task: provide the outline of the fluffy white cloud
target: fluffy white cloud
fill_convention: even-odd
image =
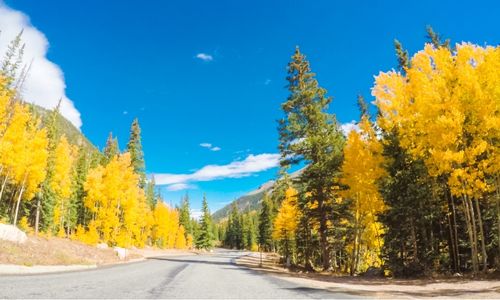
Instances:
[[[196,56],[196,58],[200,59],[206,62],[209,62],[213,60],[213,56],[205,53],[198,53]]]
[[[341,129],[345,135],[346,136],[348,136],[349,133],[354,130],[359,132],[359,126],[356,121],[352,120],[351,122],[342,124],[341,127]]]
[[[265,171],[277,167],[279,163],[280,154],[265,154],[254,155],[250,154],[243,160],[237,160],[225,165],[208,165],[190,174],[153,174],[157,185],[168,185],[167,189],[181,187],[182,184],[186,186],[193,182],[198,182],[218,180],[228,178],[238,178],[250,176],[255,173]]]
[[[30,69],[22,90],[23,99],[28,102],[34,103],[45,108],[51,109],[55,107],[61,98],[61,114],[69,120],[74,125],[79,129],[82,124],[79,111],[75,107],[72,101],[66,96],[65,92],[66,86],[63,73],[59,66],[48,60],[47,53],[49,43],[45,35],[32,25],[28,16],[21,12],[12,9],[8,7],[0,0],[0,55],[3,56],[11,40],[13,40],[17,34],[23,30],[22,40],[25,45],[23,60],[24,65],[31,65]]]
[[[221,149],[222,148],[215,146],[217,147],[213,147],[209,150],[216,152],[216,151],[220,151]]]

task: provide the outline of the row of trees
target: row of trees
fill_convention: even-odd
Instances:
[[[240,213],[235,202],[233,204],[230,213],[227,219],[219,223],[217,228],[219,236],[219,239],[224,247],[238,249],[245,249],[254,251],[258,249],[258,243],[257,239],[258,233],[258,217],[255,211],[249,211],[244,213]]]
[[[288,98],[282,105],[284,116],[279,123],[282,174],[271,194],[263,202],[257,226],[259,246],[266,250],[278,249],[285,260],[309,270],[319,269],[354,274],[376,267],[400,276],[469,271],[475,273],[500,266],[500,146],[500,47],[480,46],[467,43],[458,44],[453,47],[428,28],[429,43],[412,58],[397,40],[395,46],[399,65],[397,71],[383,72],[376,76],[372,93],[374,106],[367,104],[362,96],[358,97],[360,120],[356,129],[345,135],[328,107],[331,101],[325,89],[320,87],[305,57],[297,47],[288,66]],[[286,171],[294,165],[304,166],[297,178],[290,179]]]
[[[49,113],[34,105],[23,102],[19,92],[26,74],[24,68],[18,75],[24,48],[20,34],[10,45],[1,65],[0,76],[0,217],[3,222],[17,225],[36,234],[54,235],[81,240],[90,244],[105,243],[124,247],[154,245],[164,248],[189,248],[193,242],[193,234],[180,222],[179,211],[166,205],[156,192],[154,179],[147,182],[141,140],[141,131],[137,119],[132,123],[129,140],[125,152],[121,152],[116,138],[110,135],[102,153],[83,141],[84,137],[80,133],[78,139],[71,141],[60,121],[59,106]]]

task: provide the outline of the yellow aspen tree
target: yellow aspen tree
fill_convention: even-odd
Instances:
[[[134,245],[136,237],[140,235],[140,228],[138,220],[143,217],[138,214],[141,202],[145,202],[145,198],[143,190],[139,188],[138,182],[139,178],[132,168],[130,162],[130,156],[127,152],[121,155],[113,157],[109,163],[104,167],[100,166],[90,171],[84,186],[87,193],[85,200],[85,205],[92,214],[92,226],[95,226],[96,230],[99,234],[101,240],[111,245],[115,245],[126,247]]]
[[[25,148],[27,141],[27,125],[30,119],[30,115],[26,107],[19,103],[15,103],[12,108],[11,116],[9,122],[6,126],[4,134],[1,138],[0,147],[0,163],[2,166],[4,176],[0,191],[0,202],[1,200],[8,181],[17,179],[24,174],[22,174],[21,165]]]
[[[181,247],[178,245],[183,245],[182,248],[185,248],[189,242],[185,240],[184,229],[179,223],[179,216],[177,210],[171,208],[164,203],[160,201],[156,206],[153,212],[154,224],[152,228],[151,233],[153,244],[161,248],[167,248],[171,249]],[[179,236],[179,232],[182,232],[183,239]]]
[[[181,224],[178,228],[176,235],[175,248],[178,249],[186,249],[187,245],[185,235],[185,231],[183,226]]]
[[[289,264],[291,254],[291,250],[295,239],[295,233],[298,225],[299,217],[300,217],[297,205],[297,191],[292,188],[288,188],[285,193],[285,198],[282,203],[279,210],[277,215],[274,221],[273,232],[273,238],[281,243],[286,263]]]
[[[168,208],[163,202],[159,202],[156,206],[153,213],[154,221],[154,225],[152,231],[152,236],[153,244],[161,248],[166,248],[168,241],[168,226],[170,226]]]
[[[382,145],[376,136],[375,132],[371,123],[365,114],[359,124],[360,129],[360,133],[353,131],[349,133],[346,145],[344,149],[344,159],[342,167],[342,175],[341,182],[348,187],[343,193],[344,198],[352,199],[351,211],[354,218],[354,239],[350,247],[351,253],[350,270],[352,275],[359,270],[359,265],[363,266],[363,270],[371,266],[380,266],[382,262],[380,260],[380,255],[382,248],[381,225],[377,220],[377,215],[384,210],[384,203],[378,189],[378,180],[385,174],[382,164],[383,160],[382,153]],[[361,255],[365,258],[361,262]]]
[[[72,181],[74,170],[74,163],[76,155],[75,150],[69,143],[64,135],[60,139],[58,144],[55,149],[54,158],[54,173],[50,183],[51,187],[55,193],[55,198],[56,202],[54,208],[54,220],[53,227],[60,237],[66,236],[69,231],[70,198],[72,191]],[[65,225],[66,227],[66,233],[65,230]]]
[[[33,118],[27,122],[24,132],[19,137],[18,143],[22,146],[19,152],[16,152],[16,156],[19,156],[19,162],[14,173],[14,179],[19,188],[17,196],[16,205],[13,224],[16,224],[18,216],[20,203],[22,199],[31,200],[40,187],[40,183],[45,179],[46,173],[45,171],[48,157],[48,141],[46,131],[44,128],[40,129],[40,120]]]
[[[461,198],[471,247],[473,267],[474,272],[478,272],[478,258],[481,257],[484,271],[487,266],[487,258],[481,212],[479,201],[485,193],[498,189],[498,180],[489,183],[488,177],[498,178],[498,147],[500,104],[499,105],[500,63],[499,47],[482,47],[466,43],[456,44],[456,50],[452,51],[446,47],[436,48],[429,44],[412,58],[410,66],[406,70],[406,75],[394,72],[382,73],[377,77],[373,93],[381,113],[380,126],[389,131],[396,128],[400,135],[401,146],[415,157],[424,161],[431,176],[445,178],[452,195]],[[481,254],[478,253],[479,243],[481,243]],[[500,221],[500,208],[497,213]]]
[[[9,109],[11,102],[12,93],[10,89],[8,87],[8,83],[4,76],[0,75],[0,144],[1,142],[1,138],[3,135],[7,126],[9,114]]]

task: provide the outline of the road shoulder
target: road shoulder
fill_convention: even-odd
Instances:
[[[432,297],[454,299],[458,298],[469,299],[485,299],[500,298],[500,280],[471,280],[460,278],[455,279],[433,280],[409,280],[377,279],[319,274],[292,272],[276,264],[274,259],[263,256],[263,265],[260,267],[260,255],[257,253],[251,253],[234,261],[238,265],[301,285],[303,285],[313,288],[327,290],[333,292],[338,292],[360,297],[395,298],[427,298]]]

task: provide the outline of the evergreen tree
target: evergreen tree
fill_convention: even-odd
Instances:
[[[146,192],[146,196],[147,202],[150,208],[153,210],[157,203],[157,199],[156,190],[155,192],[156,186],[154,174],[151,178],[151,180],[147,182],[145,192]]]
[[[205,194],[203,198],[202,209],[202,215],[199,224],[199,232],[196,241],[196,247],[199,249],[203,249],[207,250],[213,247],[213,239],[212,226],[211,217],[206,198]]]
[[[181,199],[181,203],[179,208],[178,206],[179,216],[179,223],[185,228],[185,232],[186,238],[190,233],[193,237],[194,235],[193,224],[190,212],[189,196],[186,192],[186,195]]]
[[[237,204],[233,201],[231,212],[228,218],[228,225],[226,235],[225,245],[229,247],[229,248],[242,249],[243,245],[243,230],[241,220],[242,222],[241,216],[238,210]]]
[[[86,225],[89,219],[89,217],[84,205],[84,201],[83,200],[85,196],[84,184],[85,182],[90,168],[96,166],[92,166],[92,159],[91,154],[83,149],[80,144],[80,151],[76,163],[74,180],[73,181],[73,198],[75,203],[76,217],[76,223]]]
[[[129,141],[127,145],[127,151],[131,154],[132,165],[136,173],[140,178],[140,186],[142,189],[145,185],[146,181],[144,156],[142,148],[141,135],[141,131],[138,120],[136,117],[131,125]]]
[[[103,152],[102,165],[107,165],[115,156],[120,154],[118,139],[113,137],[112,133],[110,132],[104,149]]]
[[[24,52],[25,45],[22,41],[23,30],[21,30],[16,36],[9,44],[5,53],[4,57],[1,62],[0,76],[1,75],[7,79],[7,83],[10,87],[15,88],[14,83],[17,76],[17,71],[21,65]]]
[[[432,44],[435,48],[443,47],[448,48],[450,48],[450,41],[451,40],[447,39],[443,42],[440,34],[436,33],[430,25],[428,25],[427,27],[426,25],[427,38]]]
[[[259,215],[258,230],[258,241],[260,249],[264,251],[271,251],[272,245],[272,228],[271,209],[267,195],[262,200],[261,210]]]
[[[319,86],[314,74],[310,68],[309,63],[297,47],[288,66],[288,89],[290,94],[286,102],[281,105],[286,118],[279,121],[281,165],[287,167],[293,164],[305,163],[307,165],[299,177],[310,204],[314,207],[308,217],[314,220],[319,224],[320,250],[322,261],[322,266],[325,270],[330,268],[330,249],[328,240],[330,235],[329,220],[333,218],[335,191],[336,181],[342,161],[342,151],[345,139],[339,127],[334,115],[328,113],[327,109],[332,99],[326,96],[327,91]]]
[[[57,125],[57,118],[60,117],[60,100],[58,104],[46,117],[45,124],[47,129],[48,149],[49,156],[48,157],[45,180],[41,183],[41,191],[36,194],[36,202],[37,200],[35,216],[35,232],[36,234],[41,230],[48,230],[53,223],[53,215],[56,198],[56,194],[51,183],[53,179],[55,171],[54,167],[55,165],[55,150],[61,135],[60,130]]]
[[[404,72],[405,68],[409,67],[410,63],[410,59],[409,56],[408,51],[404,49],[401,43],[396,39],[394,41],[394,45],[398,62],[398,69],[403,72]]]
[[[384,152],[388,162],[386,166],[387,174],[383,179],[381,185],[381,193],[387,208],[380,216],[380,220],[384,225],[386,229],[384,236],[383,256],[388,267],[397,276],[409,276],[422,275],[430,271],[438,253],[433,250],[434,245],[430,241],[430,235],[439,236],[439,232],[434,232],[429,226],[432,221],[436,222],[436,218],[439,214],[439,208],[429,205],[429,197],[432,193],[431,188],[432,183],[422,162],[415,161],[401,148],[396,134],[391,134],[385,137]]]

